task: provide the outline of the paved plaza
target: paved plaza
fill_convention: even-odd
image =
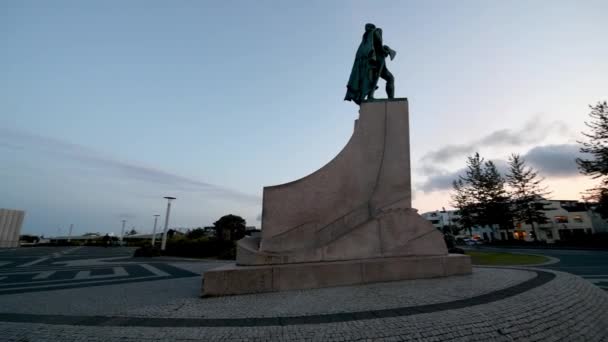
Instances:
[[[607,265],[590,261],[608,257],[606,252],[551,251],[546,254],[561,259],[556,263],[540,267],[514,268],[475,267],[472,275],[286,292],[210,298],[200,298],[201,273],[227,262],[212,260],[194,260],[175,258],[131,258],[132,248],[63,247],[40,247],[0,250],[0,341],[313,341],[608,341],[608,295],[601,277]],[[576,266],[590,281],[564,271],[573,271]]]

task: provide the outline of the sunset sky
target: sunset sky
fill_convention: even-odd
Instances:
[[[594,183],[579,175],[575,163],[590,105],[608,99],[607,1],[198,1],[4,1],[0,2],[0,37],[3,47],[0,57],[0,207],[27,210],[23,232],[49,235],[64,234],[73,222],[75,235],[87,232],[120,232],[121,219],[127,219],[127,227],[144,232],[152,230],[153,214],[164,214],[166,203],[162,196],[176,196],[171,217],[171,226],[188,227],[209,225],[226,213],[242,215],[250,225],[260,226],[262,187],[296,180],[323,166],[338,153],[350,138],[359,107],[343,100],[350,69],[366,22],[372,22],[383,29],[385,43],[398,52],[388,66],[396,79],[396,96],[409,98],[414,206],[423,212],[449,206],[450,183],[465,166],[466,156],[476,152],[502,166],[510,153],[519,153],[545,178],[553,199],[580,199],[580,193]]]

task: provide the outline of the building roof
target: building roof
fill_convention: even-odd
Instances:
[[[74,240],[85,240],[98,239],[102,237],[103,236],[97,235],[84,235],[82,236],[62,236],[50,237],[47,239],[52,240],[69,240],[67,239]]]
[[[125,234],[124,239],[152,239],[152,238],[154,234],[150,233],[148,234],[142,234],[126,235]],[[157,238],[162,236],[163,232],[161,231],[162,232],[158,232],[155,234]]]

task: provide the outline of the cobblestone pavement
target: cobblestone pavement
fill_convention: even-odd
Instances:
[[[476,268],[471,276],[456,276],[449,279],[426,279],[370,284],[363,286],[349,286],[234,296],[209,298],[188,298],[178,300],[162,305],[139,308],[127,312],[127,316],[194,318],[198,317],[213,318],[232,318],[294,316],[366,311],[434,304],[471,298],[513,286],[535,277],[537,273],[506,269],[498,271],[490,268]]]
[[[7,341],[299,341],[608,341],[608,320],[605,314],[608,310],[608,294],[575,276],[563,273],[556,273],[556,278],[541,286],[512,297],[480,305],[473,305],[459,309],[384,318],[371,318],[335,323],[280,325],[245,327],[164,327],[160,328],[111,326],[111,322],[104,326],[87,326],[17,323],[0,323],[0,329]]]
[[[28,342],[39,341],[340,341],[608,341],[608,293],[579,277],[564,272],[500,268],[475,268],[474,275],[334,288],[218,298],[199,299],[200,277],[190,277],[162,279],[145,282],[0,295],[0,341]],[[167,259],[167,264],[185,271],[196,273],[217,265],[210,262],[190,262]],[[88,265],[104,262],[89,260]],[[78,249],[72,253],[88,253]],[[78,264],[76,257],[70,267]],[[75,305],[80,301],[87,305]],[[123,298],[117,301],[113,297]]]

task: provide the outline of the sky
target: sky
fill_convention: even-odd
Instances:
[[[590,105],[608,99],[607,1],[229,1],[8,1],[0,4],[0,207],[26,210],[23,233],[66,236],[69,225],[74,224],[74,235],[89,232],[119,232],[124,219],[128,229],[151,232],[155,214],[165,215],[166,196],[173,196],[170,227],[206,227],[227,213],[243,216],[249,225],[260,226],[262,187],[296,180],[322,167],[342,149],[350,137],[359,110],[355,104],[343,101],[348,78],[365,23],[371,22],[382,28],[385,43],[398,52],[388,66],[396,80],[396,96],[410,99],[410,131],[414,206],[422,212],[450,207],[450,183],[465,166],[466,156],[476,152],[502,166],[511,153],[517,153],[538,170],[555,199],[578,199],[594,182],[578,174],[575,161]]]

